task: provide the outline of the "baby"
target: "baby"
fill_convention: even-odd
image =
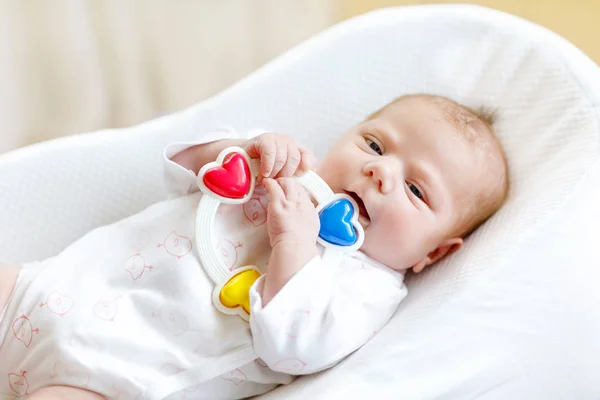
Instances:
[[[443,97],[430,95],[406,95],[395,100],[343,134],[316,170],[335,193],[347,193],[360,205],[359,221],[365,233],[362,249],[346,255],[338,266],[327,265],[321,246],[316,244],[320,222],[310,197],[294,176],[314,167],[313,154],[286,136],[270,133],[241,138],[233,131],[219,131],[204,135],[199,143],[171,145],[165,150],[167,179],[177,197],[154,205],[132,217],[92,231],[51,259],[15,268],[0,268],[0,394],[6,399],[28,394],[31,399],[143,398],[234,399],[260,394],[292,381],[294,376],[313,373],[331,367],[364,344],[387,323],[405,296],[404,271],[420,272],[461,247],[463,239],[500,208],[508,192],[507,164],[488,117]],[[215,248],[230,271],[245,265],[258,265],[265,272],[250,289],[250,321],[217,311],[212,302],[213,283],[200,265],[194,244],[194,214],[201,196],[195,178],[202,165],[215,160],[221,149],[234,145],[244,148],[252,158],[260,158],[260,183],[250,201],[242,205],[220,205],[214,226]]]

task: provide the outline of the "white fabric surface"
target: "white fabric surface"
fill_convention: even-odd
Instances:
[[[600,233],[600,171],[598,163],[600,96],[600,71],[595,64],[561,37],[521,19],[479,7],[439,5],[383,10],[345,22],[301,45],[219,95],[182,112],[131,129],[100,133],[52,142],[11,153],[0,158],[0,256],[5,259],[30,260],[50,255],[93,227],[129,214],[165,196],[160,184],[160,149],[171,140],[191,140],[196,133],[226,122],[241,130],[260,125],[297,136],[322,156],[333,137],[397,95],[410,92],[440,93],[472,106],[484,105],[499,108],[497,130],[508,153],[513,188],[507,205],[469,239],[463,252],[408,282],[410,293],[389,325],[356,354],[328,372],[300,379],[267,395],[264,399],[299,398],[378,398],[593,399],[600,393],[600,331],[599,292],[600,266],[595,251]]]

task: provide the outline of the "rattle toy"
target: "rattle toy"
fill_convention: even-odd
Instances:
[[[226,314],[238,315],[248,322],[250,313],[249,291],[252,285],[262,274],[256,266],[249,265],[230,271],[215,251],[212,238],[213,224],[220,204],[242,204],[248,201],[253,194],[260,165],[260,160],[251,158],[244,150],[238,147],[229,147],[222,151],[215,162],[208,163],[198,172],[198,184],[203,194],[198,206],[195,229],[195,237],[199,258],[206,272],[216,285],[213,291],[213,302],[217,309]],[[346,194],[334,194],[327,184],[312,170],[297,178],[317,203],[317,210],[320,222],[320,230],[316,241],[325,247],[323,257],[332,262],[339,261],[344,253],[354,251],[361,247],[364,239],[364,230],[358,222],[359,209],[356,201]]]

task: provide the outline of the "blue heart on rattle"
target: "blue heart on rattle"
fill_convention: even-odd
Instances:
[[[319,237],[329,243],[340,246],[351,246],[357,242],[357,234],[352,222],[355,210],[352,204],[349,200],[343,198],[333,201],[322,209],[319,214],[320,222],[320,228]]]

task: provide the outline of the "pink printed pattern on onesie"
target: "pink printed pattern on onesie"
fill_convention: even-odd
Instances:
[[[243,244],[239,243],[236,245],[228,239],[224,239],[219,240],[216,247],[217,252],[220,256],[226,267],[231,271],[233,270],[238,260],[238,249],[243,248]]]
[[[90,373],[86,371],[80,367],[76,365],[65,363],[61,361],[55,361],[53,365],[53,373],[50,377],[51,379],[60,378],[61,381],[67,382],[71,385],[85,388],[89,383],[90,377]]]
[[[235,369],[235,370],[227,372],[227,373],[221,375],[221,378],[228,381],[232,382],[236,386],[248,380],[247,376],[239,369]]]
[[[253,226],[257,227],[263,225],[267,220],[267,209],[262,203],[260,197],[252,197],[248,202],[243,205],[243,211],[246,218]]]
[[[146,269],[150,271],[154,268],[150,265],[146,265],[146,259],[138,253],[133,256],[127,259],[124,265],[124,269],[130,274],[133,280],[139,279],[144,273]]]
[[[169,305],[166,303],[161,306],[157,313],[153,313],[153,317],[158,318],[162,326],[168,331],[175,336],[179,336],[183,334],[187,331],[188,325],[188,320],[176,307]]]
[[[33,339],[33,333],[39,334],[39,329],[34,329],[29,319],[24,315],[22,315],[13,322],[12,327],[12,331],[16,339],[21,342],[27,347],[29,347]]]
[[[307,364],[301,360],[294,358],[285,358],[275,363],[273,367],[278,370],[287,373],[292,374],[296,374],[300,372]]]
[[[102,320],[110,322],[114,322],[115,318],[118,313],[118,302],[120,295],[115,297],[106,299],[100,299],[93,307],[93,312],[96,317]]]
[[[188,238],[184,236],[180,235],[175,231],[172,231],[166,238],[164,242],[157,245],[157,247],[164,247],[165,251],[169,254],[180,259],[182,258],[190,252],[192,248],[192,241]]]
[[[63,294],[55,290],[50,293],[45,302],[40,303],[40,308],[46,306],[49,311],[61,317],[63,317],[72,310],[75,304],[74,299],[70,296]]]
[[[29,383],[25,375],[26,375],[27,371],[21,371],[21,374],[13,373],[8,373],[8,379],[9,385],[12,391],[17,394],[21,396],[28,395]]]

